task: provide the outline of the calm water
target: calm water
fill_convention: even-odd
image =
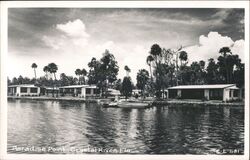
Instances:
[[[148,109],[129,109],[103,108],[95,104],[90,104],[66,102],[40,101],[24,100],[8,100],[8,153],[53,153],[60,154],[67,153],[71,154],[90,153],[129,153],[152,154],[222,154],[231,152],[235,148],[237,153],[243,154],[244,146],[244,112],[243,108],[231,107],[207,107],[175,106],[155,107]]]

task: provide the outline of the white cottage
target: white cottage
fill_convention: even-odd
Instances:
[[[168,88],[168,98],[172,98],[191,99],[199,99],[216,100],[227,101],[236,99],[240,99],[241,97],[239,92],[240,92],[239,88],[234,84],[216,84],[214,85],[183,85],[171,87]]]
[[[62,97],[63,96],[72,96],[83,97],[83,98],[87,97],[100,96],[100,90],[96,87],[98,86],[92,85],[72,85],[70,86],[65,86],[59,87],[59,91]]]
[[[38,87],[32,84],[22,84],[20,85],[12,85],[8,86],[8,96],[39,96],[40,94],[40,87]]]
[[[132,95],[141,95],[142,91],[143,90],[137,89],[133,89],[132,91]]]

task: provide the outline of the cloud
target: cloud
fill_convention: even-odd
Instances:
[[[199,38],[199,45],[196,45],[188,47],[184,49],[188,54],[189,58],[189,62],[191,63],[194,61],[198,61],[202,60],[206,61],[210,58],[214,58],[216,60],[218,57],[220,48],[225,47],[230,47],[231,50],[233,54],[238,54],[239,56],[242,60],[244,63],[244,40],[239,40],[233,41],[230,37],[226,36],[223,36],[217,32],[209,32],[207,36],[203,35],[202,34]]]
[[[146,63],[146,57],[149,55],[148,50],[147,48],[141,45],[136,45],[126,54],[124,54],[124,57],[119,61],[120,67],[119,76],[120,78],[124,77],[126,72],[125,73],[124,66],[127,65],[131,70],[131,71],[130,75],[132,79],[133,83],[137,84],[136,83],[136,78],[137,72],[141,69],[147,69],[148,71],[148,67]]]
[[[114,55],[116,60],[117,60],[119,67],[119,71],[118,78],[124,79],[122,78],[127,75],[124,69],[125,65],[127,65],[131,70],[131,71],[130,75],[134,83],[136,83],[136,75],[139,70],[144,68],[147,69],[148,67],[146,64],[146,58],[148,54],[148,49],[141,45],[125,45],[116,43],[110,40],[100,44],[96,45],[96,47],[92,47],[95,49],[92,49],[92,55],[98,59],[101,58],[102,54],[107,49]]]
[[[242,40],[238,40],[234,42],[233,47],[231,47],[231,50],[233,54],[238,54],[242,61],[244,62],[244,49],[245,51],[244,44],[244,40],[240,39]]]
[[[47,46],[51,47],[56,50],[60,49],[64,44],[65,42],[65,38],[66,37],[62,36],[59,38],[52,37],[44,35],[42,38],[42,39]]]
[[[101,44],[96,45],[96,47],[92,47],[91,54],[92,56],[98,58],[96,59],[100,59],[105,50],[108,49],[114,56],[118,63],[119,67],[119,71],[118,78],[124,79],[122,78],[127,75],[124,69],[125,65],[127,65],[131,70],[130,75],[132,79],[133,82],[136,83],[136,76],[137,72],[141,69],[148,69],[148,67],[146,63],[146,58],[149,53],[148,52],[148,48],[138,44],[136,45],[125,45],[117,43],[113,41],[109,40],[109,41],[104,42]]]
[[[75,19],[77,20],[66,22],[68,23],[62,24],[57,24],[55,28],[57,30],[61,32],[60,34],[52,36],[48,36],[46,35],[42,37],[42,39],[47,46],[52,47],[52,48],[57,50],[63,47],[64,46],[70,47],[70,46],[74,47],[79,47],[81,48],[87,45],[88,44],[88,40],[90,36],[86,31],[86,29],[85,24],[79,19]]]
[[[90,36],[88,35],[90,34],[86,33],[86,29],[85,24],[79,19],[75,19],[77,20],[66,22],[68,23],[62,24],[58,24],[57,23],[56,28],[59,30],[65,33],[70,37],[74,37],[87,38]]]

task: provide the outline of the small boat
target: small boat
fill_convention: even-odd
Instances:
[[[151,104],[147,102],[137,101],[120,101],[122,102],[118,102],[117,106],[120,108],[147,108],[151,106]]]
[[[117,103],[119,103],[117,101],[113,101],[110,99],[101,99],[103,100],[99,100],[97,101],[99,105],[101,105],[103,107],[108,107],[106,108],[111,107],[117,107]]]
[[[111,102],[107,104],[102,105],[104,106],[102,107],[108,107],[106,108],[111,107],[116,107],[114,108],[118,107],[118,102]]]
[[[108,99],[104,99],[102,100],[98,100],[97,102],[99,105],[106,106],[112,101]]]

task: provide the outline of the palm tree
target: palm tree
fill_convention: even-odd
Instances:
[[[125,96],[126,102],[128,98],[130,96],[131,96],[132,91],[133,87],[132,85],[131,78],[129,77],[124,77],[122,84],[121,91],[121,93]]]
[[[79,76],[79,79],[78,84],[81,84],[80,77],[82,75],[82,71],[80,69],[76,69],[75,72],[75,74]]]
[[[223,55],[223,57],[226,57],[227,55],[227,53],[233,54],[232,53],[229,47],[222,47],[219,51],[219,53]]]
[[[48,78],[49,67],[48,66],[44,66],[43,71],[45,72],[45,76],[47,80]]]
[[[158,74],[159,65],[160,61],[159,61],[162,56],[162,48],[157,44],[153,44],[149,53],[150,53],[150,56],[151,54],[153,58],[155,63],[156,69],[155,71],[156,75],[156,82],[157,80],[159,75]]]
[[[35,78],[36,80],[36,72],[37,64],[35,63],[33,63],[31,67],[34,69]]]
[[[126,72],[127,77],[129,77],[129,72],[131,72],[130,68],[126,65],[124,68]]]
[[[222,47],[219,51],[219,53],[223,55],[224,59],[224,63],[226,72],[226,75],[227,83],[229,83],[229,68],[227,64],[227,58],[226,60],[227,54],[227,53],[232,54],[232,53],[229,47]]]
[[[149,74],[147,70],[143,69],[140,69],[137,74],[136,78],[137,82],[137,84],[136,84],[139,89],[141,89],[142,93],[141,91],[141,95],[144,97],[142,98],[145,98],[144,93],[145,87],[149,78]]]
[[[205,67],[205,61],[201,60],[200,59],[199,63],[201,67],[201,70],[204,71]]]
[[[56,73],[58,69],[57,65],[54,63],[50,63],[49,65],[48,63],[49,72],[52,74],[54,74],[54,79],[56,83]],[[54,91],[55,83],[53,86],[53,92],[52,93],[54,98]],[[58,92],[57,93],[58,95]]]
[[[159,88],[156,88],[157,92],[160,92],[160,87],[158,86],[162,86],[159,83],[162,75],[159,74],[160,66],[162,55],[162,48],[157,44],[153,44],[151,47],[150,52],[149,52],[152,56],[154,60],[155,64],[155,80],[157,85],[155,85]]]
[[[48,63],[49,72],[52,74],[54,74],[54,78],[56,81],[56,74],[55,73],[57,72],[58,68],[56,64],[54,63],[50,63],[49,65]]]
[[[146,60],[147,64],[149,65],[150,71],[151,81],[153,81],[152,74],[152,66],[151,65],[153,60],[154,62],[154,57],[153,59],[152,55],[149,55]]]
[[[158,58],[157,57],[161,56],[162,49],[161,48],[158,44],[153,44],[155,45],[152,45],[150,52],[150,53],[153,57],[155,60],[156,66],[158,62]]]
[[[186,62],[188,58],[188,56],[186,51],[181,51],[179,57],[179,58],[181,61],[181,66],[183,66],[183,62]]]
[[[180,68],[181,72],[184,70],[184,67],[187,61],[188,57],[188,55],[186,51],[180,51],[179,58],[181,62],[181,67]],[[180,75],[180,81],[183,82],[183,78],[181,73]]]
[[[181,45],[177,50],[172,53],[176,55],[175,57],[176,57],[175,61],[176,75],[176,84],[178,87],[179,82],[178,84],[179,79],[178,81],[179,69],[178,61],[179,57],[180,56],[178,56],[181,51],[183,47]]]
[[[83,68],[81,71],[82,75],[84,79],[84,83],[86,84],[85,75],[86,77],[87,73],[86,69]]]

